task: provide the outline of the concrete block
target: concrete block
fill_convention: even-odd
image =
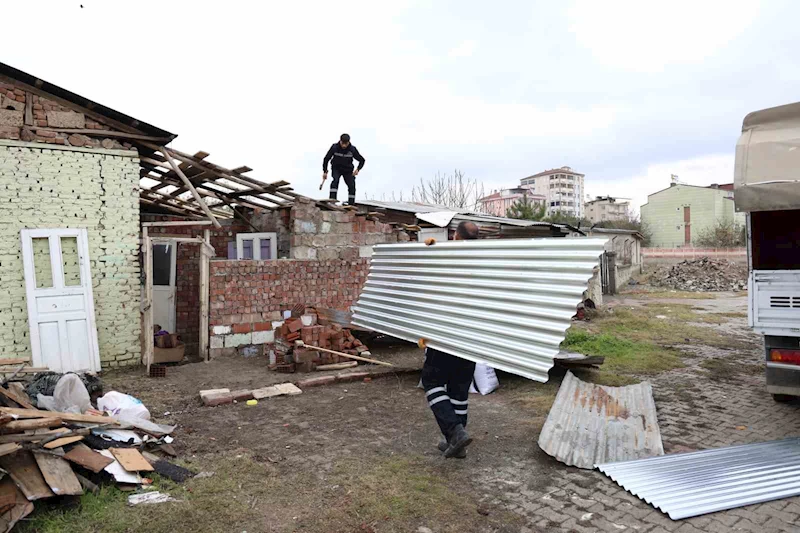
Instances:
[[[275,330],[279,329],[284,323],[284,321],[280,320],[276,321],[272,321],[272,329]]]
[[[227,335],[231,333],[231,326],[213,326],[212,331],[213,335]]]
[[[317,227],[315,223],[311,221],[301,220],[294,220],[294,233],[305,233],[310,234],[317,233]]]
[[[325,221],[321,224],[320,233],[325,234],[330,233],[332,228],[331,222],[325,222]]]
[[[243,333],[241,334],[234,334],[226,336],[224,343],[225,348],[236,348],[242,345],[252,344],[252,333]]]
[[[317,260],[331,260],[339,258],[339,250],[336,248],[323,248],[317,251]]]
[[[373,246],[369,245],[367,246],[360,246],[359,249],[359,257],[364,258],[368,258],[372,257],[373,253]]]
[[[215,335],[210,337],[209,342],[210,340],[210,348],[213,349],[217,348],[215,349],[223,348],[224,346],[224,336],[219,335]]]
[[[252,340],[253,344],[272,344],[275,340],[275,333],[272,329],[268,331],[259,331],[252,333]]]
[[[291,251],[291,255],[293,259],[302,259],[300,260],[317,259],[317,250],[313,248],[302,246],[297,247],[293,247]]]
[[[49,111],[46,113],[48,126],[52,127],[67,128],[74,128],[81,129],[85,128],[85,117],[82,113],[78,113],[69,111],[65,112],[59,111]]]
[[[5,109],[0,109],[0,127],[19,127],[23,126],[24,122],[24,111],[11,110]]]

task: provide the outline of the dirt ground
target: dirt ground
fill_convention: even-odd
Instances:
[[[754,531],[799,531],[800,497],[677,522],[630,495],[596,472],[582,471],[559,464],[538,448],[537,439],[564,372],[553,369],[549,383],[540,384],[500,372],[501,389],[487,396],[471,395],[469,430],[476,439],[466,460],[444,460],[435,447],[439,433],[418,384],[419,373],[391,374],[381,379],[310,388],[298,396],[268,399],[251,408],[241,403],[211,408],[201,406],[197,391],[209,388],[253,388],[298,379],[298,375],[275,374],[267,369],[265,359],[222,358],[214,361],[169,368],[166,379],[149,379],[138,369],[104,375],[106,387],[139,396],[159,422],[178,424],[175,445],[182,463],[197,472],[213,472],[212,476],[189,480],[184,486],[163,485],[183,502],[130,509],[113,495],[103,507],[87,500],[66,513],[42,511],[23,531],[158,531],[315,532],[510,532],[533,533],[549,531],[730,531],[754,526]],[[746,328],[746,299],[737,294],[696,295],[648,291],[636,286],[635,292],[610,299],[606,313],[651,313],[649,320],[657,327],[665,313],[675,313],[694,328],[679,330],[685,338],[658,339],[680,362],[665,370],[650,370],[641,375],[618,368],[627,380],[649,379],[653,384],[666,453],[800,435],[800,405],[775,405],[763,389],[763,368],[760,339]],[[373,355],[404,368],[422,365],[422,353],[415,346],[371,346]],[[591,331],[604,323],[600,318],[574,327]],[[608,330],[644,342],[636,331]],[[588,381],[602,374],[584,371],[579,377]]]

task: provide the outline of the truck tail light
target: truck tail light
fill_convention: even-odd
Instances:
[[[770,360],[773,362],[780,362],[786,364],[800,365],[800,350],[790,349],[770,349]]]

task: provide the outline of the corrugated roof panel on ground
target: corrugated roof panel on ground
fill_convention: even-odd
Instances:
[[[353,324],[413,342],[424,337],[427,346],[496,368],[545,383],[561,342],[602,253],[606,238],[562,238],[558,239],[524,239],[449,241],[429,246],[419,243],[375,246],[368,279],[353,310]]]
[[[648,382],[622,387],[608,387],[583,382],[568,371],[562,383],[539,438],[539,448],[563,463],[585,469],[593,469],[595,464],[610,461],[622,461],[664,454],[651,386]]]
[[[784,440],[720,448],[632,461],[596,465],[598,469],[629,492],[669,515],[674,520],[800,495],[800,437]]]

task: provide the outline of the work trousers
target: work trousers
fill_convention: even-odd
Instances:
[[[422,372],[422,382],[428,403],[445,438],[449,440],[453,430],[459,423],[466,428],[467,420],[469,388],[472,382],[475,369],[475,363],[428,347],[426,351],[426,357]]]
[[[330,199],[337,200],[338,186],[341,178],[343,178],[348,189],[348,204],[353,205],[355,202],[356,191],[355,176],[353,175],[353,171],[348,172],[344,172],[334,167],[332,170],[332,180],[330,188]]]

